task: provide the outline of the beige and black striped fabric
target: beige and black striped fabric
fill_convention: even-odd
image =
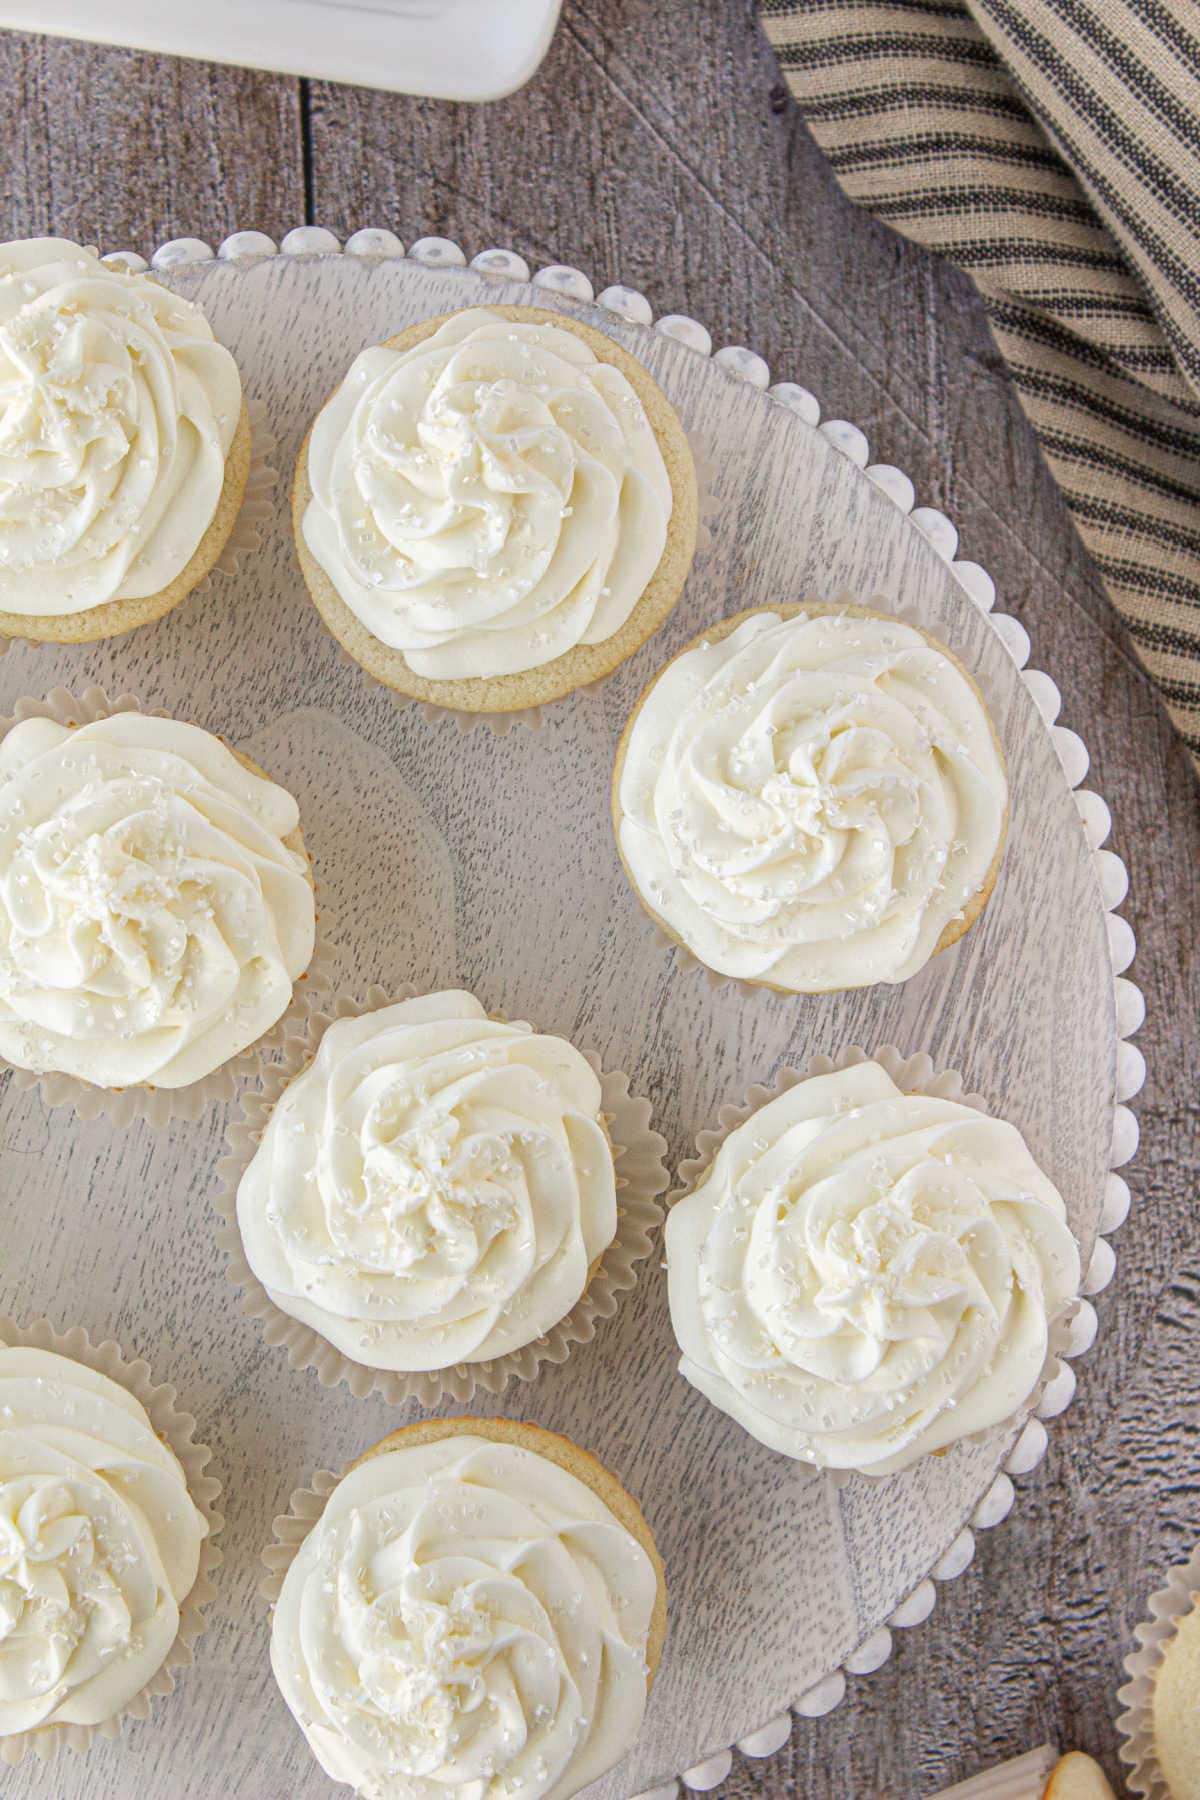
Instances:
[[[1200,4],[1195,0],[758,0],[789,85],[848,195],[909,236],[945,254],[969,272],[982,292],[996,338],[1042,446],[1108,589],[1194,758],[1200,766]]]

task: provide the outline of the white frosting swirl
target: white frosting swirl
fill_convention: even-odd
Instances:
[[[666,929],[711,970],[790,991],[817,992],[906,980],[924,966],[946,931],[985,886],[1002,841],[1007,815],[1007,778],[983,704],[962,669],[914,628],[896,619],[846,613],[792,617],[755,612],[722,639],[686,649],[650,686],[627,732],[615,806],[620,850],[634,887]]]
[[[658,1584],[648,1554],[587,1485],[554,1462],[525,1448],[483,1440],[465,1433],[432,1443],[400,1447],[367,1459],[341,1480],[285,1575],[272,1629],[271,1660],[280,1689],[326,1773],[371,1800],[566,1800],[628,1752],[640,1727],[647,1691],[646,1645]]]
[[[73,615],[112,601],[144,598],[161,592],[185,569],[216,512],[242,404],[239,372],[199,309],[151,279],[105,265],[92,253],[67,240],[49,238],[0,244],[0,611],[44,617]]]
[[[402,653],[416,675],[438,680],[501,676],[542,666],[580,644],[597,644],[612,636],[628,618],[661,560],[673,502],[670,478],[643,404],[625,376],[568,329],[538,322],[516,322],[482,306],[452,316],[430,337],[405,351],[378,345],[361,353],[313,426],[307,458],[312,497],[303,517],[303,539],[347,606],[378,640]]]
[[[177,1635],[181,1605],[195,1583],[207,1523],[191,1500],[182,1468],[172,1451],[159,1440],[142,1405],[115,1381],[65,1357],[35,1349],[0,1347],[0,1738],[52,1723],[95,1725],[121,1711],[162,1665]]]
[[[282,1015],[313,953],[316,912],[304,855],[283,841],[298,830],[297,804],[283,789],[243,765],[220,740],[195,725],[129,712],[72,729],[41,717],[17,724],[0,743],[0,1056],[28,1070],[62,1072],[105,1088],[144,1084],[173,1089],[201,1079],[257,1039]]]
[[[238,1219],[248,1262],[278,1308],[310,1325],[354,1360],[378,1368],[419,1372],[497,1357],[533,1341],[566,1315],[584,1291],[592,1266],[615,1236],[617,1217],[613,1156],[601,1117],[601,1082],[582,1054],[561,1038],[535,1034],[527,1024],[492,1021],[474,996],[449,991],[406,1001],[330,1025],[312,1062],[282,1094],[238,1190]]]
[[[1011,1419],[1032,1395],[1046,1363],[1050,1325],[1077,1295],[1081,1266],[1062,1198],[1038,1168],[1016,1128],[954,1101],[902,1093],[878,1063],[803,1081],[766,1104],[727,1137],[699,1185],[670,1211],[667,1228],[670,1309],[686,1378],[765,1445],[816,1465],[885,1475],[961,1437]]]

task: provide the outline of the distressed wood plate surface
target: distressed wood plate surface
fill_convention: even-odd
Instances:
[[[650,1096],[674,1166],[721,1105],[778,1067],[853,1043],[926,1050],[1018,1125],[1065,1196],[1086,1264],[1096,1235],[1112,1143],[1117,1036],[1105,912],[1089,847],[1047,729],[999,636],[919,529],[827,438],[744,380],[671,340],[590,308],[585,314],[644,360],[714,459],[712,538],[667,626],[606,684],[547,710],[543,729],[498,736],[402,708],[341,655],[306,596],[291,546],[286,498],[292,460],[311,418],[356,351],[436,312],[488,300],[554,302],[545,292],[400,260],[285,255],[245,264],[202,262],[164,277],[204,305],[278,437],[281,479],[262,547],[235,578],[217,577],[159,625],[110,643],[60,651],[16,645],[0,661],[0,711],[21,695],[96,683],[220,730],[297,793],[319,883],[336,924],[337,985],[359,995],[371,984],[468,985],[490,1006],[572,1037]],[[1013,831],[996,892],[981,924],[905,986],[809,999],[749,996],[677,966],[648,932],[618,867],[607,805],[616,736],[644,683],[703,624],[740,608],[807,595],[888,599],[949,643],[980,681],[1004,744],[1013,783]],[[223,1791],[304,1800],[333,1792],[275,1693],[257,1557],[290,1493],[321,1467],[337,1469],[399,1421],[388,1408],[289,1369],[227,1287],[210,1203],[226,1120],[220,1109],[164,1132],[84,1123],[9,1085],[0,1104],[0,1180],[21,1194],[0,1283],[0,1308],[110,1332],[179,1390],[214,1451],[227,1522],[212,1621],[174,1695],[116,1745],[6,1775],[7,1794],[196,1800]],[[878,1485],[807,1480],[712,1408],[677,1376],[662,1270],[652,1257],[633,1296],[569,1362],[478,1406],[563,1430],[610,1464],[643,1503],[667,1563],[672,1612],[668,1646],[637,1748],[593,1793],[614,1800],[654,1787],[753,1730],[808,1692],[883,1626],[953,1544],[1006,1461],[1016,1432],[1004,1430]]]

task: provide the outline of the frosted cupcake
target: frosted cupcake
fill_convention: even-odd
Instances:
[[[1137,1649],[1125,1659],[1124,1667],[1132,1679],[1117,1692],[1124,1709],[1116,1721],[1123,1740],[1118,1753],[1128,1768],[1126,1783],[1129,1792],[1149,1800],[1196,1800],[1200,1793],[1200,1561],[1200,1543],[1186,1561],[1168,1570],[1164,1586],[1149,1598],[1149,1617],[1135,1629]]]
[[[738,614],[717,624],[670,662],[646,689],[619,742],[611,802],[619,852],[635,893],[660,930],[712,971],[783,993],[812,993],[905,981],[968,929],[985,907],[996,880],[1007,828],[1008,788],[1000,746],[975,683],[952,654],[917,628],[878,611],[803,603]]]
[[[880,1064],[868,1061],[797,1082],[764,1102],[723,1139],[687,1194],[672,1207],[666,1229],[670,1310],[685,1378],[767,1447],[815,1467],[885,1476],[966,1436],[1015,1419],[1040,1385],[1050,1357],[1050,1330],[1079,1294],[1080,1261],[1060,1194],[1037,1166],[1017,1129],[958,1101],[902,1091]]]
[[[0,244],[0,636],[76,643],[114,635],[159,618],[192,590],[218,559],[240,507],[250,464],[250,433],[237,367],[198,307],[176,296],[151,277],[108,266],[92,252],[64,239],[46,238]]]
[[[157,1434],[142,1403],[125,1387],[89,1366],[41,1348],[0,1346],[0,1615],[3,1679],[0,1685],[0,1754],[10,1762],[31,1746],[48,1755],[57,1747],[58,1728],[99,1727],[118,1718],[165,1667],[176,1644],[188,1599],[196,1585],[209,1524],[193,1500],[180,1459]]]
[[[330,1024],[312,1061],[282,1092],[237,1190],[237,1219],[247,1262],[276,1308],[309,1326],[354,1362],[369,1369],[418,1372],[493,1361],[544,1337],[579,1301],[618,1229],[617,1182],[597,1072],[570,1042],[490,1016],[470,993],[444,992],[396,1003]]]
[[[485,306],[428,320],[359,355],[315,422],[298,461],[293,499],[296,542],[305,579],[326,624],[352,656],[377,679],[411,698],[470,713],[509,713],[555,699],[610,673],[658,628],[677,600],[693,556],[697,519],[696,476],[685,434],[666,398],[639,363],[604,334],[566,314],[531,307]]]
[[[23,1070],[64,1075],[101,1089],[181,1088],[200,1081],[258,1040],[281,1018],[313,954],[316,906],[294,798],[214,736],[195,725],[128,711],[73,726],[48,717],[26,717],[0,739],[0,1055]]]
[[[1183,1614],[1163,1650],[1149,1706],[1153,1723],[1153,1742],[1159,1770],[1171,1800],[1194,1800],[1200,1793],[1200,1749],[1196,1744],[1196,1724],[1200,1724],[1200,1593],[1193,1593],[1190,1612]]]
[[[282,1694],[327,1775],[376,1800],[455,1792],[566,1800],[624,1758],[637,1737],[666,1632],[666,1593],[661,1561],[637,1504],[603,1465],[569,1441],[529,1424],[467,1418],[425,1421],[393,1432],[343,1476],[283,1576],[271,1632],[271,1664]]]
[[[1200,1792],[1200,1747],[1197,1743],[1197,1728],[1200,1723],[1200,1592],[1192,1595],[1192,1609],[1179,1620],[1173,1637],[1165,1645],[1155,1679],[1151,1708],[1154,1725],[1154,1744],[1158,1765],[1171,1800],[1193,1800]]]

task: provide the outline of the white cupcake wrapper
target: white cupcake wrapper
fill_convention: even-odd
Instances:
[[[205,1470],[212,1457],[208,1447],[195,1441],[196,1420],[177,1406],[174,1386],[154,1383],[145,1361],[128,1359],[112,1339],[95,1344],[81,1326],[60,1334],[44,1316],[25,1326],[0,1315],[0,1343],[55,1352],[102,1373],[129,1391],[145,1408],[157,1437],[171,1448],[182,1466],[191,1498],[210,1528],[201,1546],[197,1579],[181,1605],[178,1631],[163,1663],[140,1691],[120,1711],[95,1726],[56,1723],[0,1738],[0,1765],[16,1766],[28,1755],[49,1762],[65,1749],[84,1753],[94,1737],[116,1739],[127,1719],[147,1719],[153,1698],[171,1693],[175,1685],[175,1671],[193,1663],[193,1646],[205,1627],[204,1609],[216,1595],[212,1576],[223,1556],[214,1539],[225,1523],[217,1507],[222,1484]]]
[[[499,737],[505,737],[515,728],[537,731],[544,727],[546,710],[562,704],[578,692],[597,694],[624,666],[624,662],[598,680],[549,702],[523,709],[498,713],[468,712],[418,700],[386,686],[343,650],[343,655],[361,672],[384,688],[398,709],[417,707],[425,719],[431,722],[451,721],[466,735],[481,725]],[[697,479],[698,497],[696,541],[692,569],[696,568],[713,541],[710,521],[720,507],[716,491],[719,467],[706,440],[699,433],[687,432]]]
[[[70,1106],[82,1121],[104,1116],[119,1130],[141,1119],[158,1130],[173,1121],[196,1121],[209,1106],[235,1100],[241,1083],[272,1062],[292,1036],[307,1030],[307,1018],[332,990],[333,949],[330,918],[317,891],[317,940],[310,966],[297,980],[288,1009],[263,1036],[203,1079],[173,1090],[141,1085],[109,1090],[57,1071],[39,1073],[0,1061],[0,1068],[10,1067],[13,1087],[20,1092],[37,1086],[44,1104],[52,1108]],[[123,695],[111,700],[101,687],[88,687],[78,696],[58,687],[41,699],[25,696],[16,701],[12,715],[0,717],[0,740],[20,721],[33,717],[51,718],[63,725],[77,725],[127,712],[143,712],[150,716],[171,717],[163,708],[147,708],[135,696]]]
[[[1166,1646],[1174,1636],[1180,1619],[1200,1604],[1200,1543],[1187,1560],[1168,1570],[1165,1584],[1149,1598],[1147,1619],[1134,1630],[1137,1649],[1125,1658],[1124,1668],[1131,1679],[1118,1690],[1117,1698],[1124,1708],[1115,1723],[1122,1739],[1117,1755],[1130,1771],[1125,1782],[1130,1792],[1147,1800],[1173,1800],[1158,1766],[1152,1710],[1153,1688]]]
[[[260,1561],[268,1571],[259,1581],[258,1592],[271,1607],[278,1601],[284,1578],[300,1547],[323,1514],[329,1498],[347,1471],[338,1474],[321,1468],[313,1476],[311,1486],[297,1489],[290,1495],[288,1512],[273,1519],[273,1541],[261,1552]]]
[[[327,1012],[312,1015],[308,1036],[287,1040],[278,1061],[261,1073],[258,1086],[241,1094],[241,1114],[232,1121],[226,1134],[229,1153],[217,1165],[222,1184],[213,1201],[220,1222],[216,1238],[228,1257],[227,1277],[243,1294],[243,1309],[262,1324],[267,1343],[285,1348],[292,1368],[314,1370],[325,1388],[344,1382],[358,1399],[377,1393],[390,1405],[414,1404],[426,1409],[448,1400],[466,1404],[479,1389],[497,1395],[513,1380],[533,1380],[543,1363],[563,1363],[575,1345],[589,1342],[637,1281],[637,1265],[649,1255],[665,1214],[659,1197],[667,1187],[666,1142],[652,1127],[649,1102],[631,1093],[626,1074],[603,1071],[596,1056],[583,1052],[602,1082],[602,1107],[613,1146],[618,1190],[618,1230],[585,1291],[570,1312],[543,1335],[518,1350],[486,1362],[457,1364],[439,1371],[401,1372],[372,1368],[346,1356],[314,1329],[280,1310],[257,1279],[246,1258],[237,1221],[237,1192],[274,1104],[315,1054],[319,1038],[334,1019],[360,1016],[418,993],[411,985],[394,994],[372,987],[364,1003],[340,994]]]
[[[1047,1780],[1059,1759],[1059,1752],[1051,1745],[1045,1745],[1027,1754],[993,1767],[932,1797],[931,1800],[1043,1800]]]
[[[869,1051],[851,1044],[834,1055],[815,1055],[803,1070],[788,1065],[780,1066],[770,1086],[755,1084],[749,1088],[743,1101],[723,1104],[718,1110],[716,1124],[697,1133],[697,1155],[679,1162],[675,1184],[667,1195],[667,1211],[697,1185],[728,1136],[761,1108],[805,1080],[870,1061],[878,1062],[902,1091],[952,1100],[988,1115],[991,1109],[980,1094],[966,1091],[961,1073],[951,1070],[937,1070],[925,1051],[907,1055],[891,1044]],[[1051,1381],[1060,1373],[1078,1300],[1074,1301],[1050,1323],[1047,1357],[1035,1388],[1008,1422],[1015,1427],[1032,1415]],[[796,1467],[824,1476],[839,1490],[853,1480],[873,1484],[894,1476],[818,1467],[796,1459]],[[983,1444],[1004,1427],[1003,1423],[960,1436],[955,1443]]]

